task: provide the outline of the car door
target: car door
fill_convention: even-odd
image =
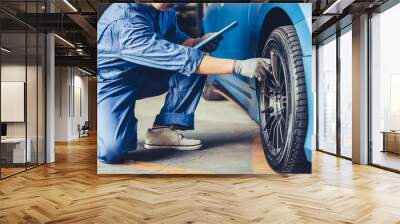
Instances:
[[[219,49],[210,55],[221,58],[240,59],[246,59],[254,57],[254,52],[251,51],[253,44],[250,33],[252,28],[249,25],[249,17],[253,16],[249,14],[250,3],[214,3],[213,6],[218,8],[218,29],[208,29],[212,26],[207,23],[214,23],[209,19],[212,17],[207,15],[204,21],[205,22],[204,26],[206,32],[215,32],[234,21],[238,21],[238,26],[224,35],[224,39],[220,44]],[[255,90],[249,84],[255,81],[239,75],[229,75],[225,76],[219,76],[209,77],[220,86],[232,97],[237,101],[250,112],[250,116],[257,121],[256,100]],[[208,15],[211,12],[207,12]]]
[[[219,29],[229,24],[234,21],[238,21],[238,26],[231,31],[225,34],[223,42],[221,42],[221,50],[216,52],[220,57],[228,58],[241,59],[246,59],[250,57],[249,50],[249,42],[250,44],[249,35],[249,17],[248,13],[249,5],[248,3],[219,3],[219,23],[220,27]],[[234,77],[247,83],[248,82],[248,78],[239,75],[235,75]]]

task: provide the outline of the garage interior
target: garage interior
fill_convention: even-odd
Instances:
[[[144,135],[162,105],[163,96],[138,101],[136,111],[139,122],[138,149],[125,164],[109,165],[97,161],[96,152],[97,109],[96,102],[96,22],[108,0],[1,0],[0,5],[0,74],[2,102],[13,102],[8,105],[1,103],[0,188],[0,223],[78,223],[83,222],[106,223],[122,222],[133,223],[388,223],[399,223],[400,193],[400,104],[396,97],[400,92],[400,68],[397,63],[400,33],[394,28],[400,19],[400,3],[394,0],[332,0],[292,1],[312,4],[313,83],[315,106],[312,175],[277,175],[266,163],[257,123],[251,119],[246,110],[221,89],[214,90],[223,94],[224,100],[212,101],[202,99],[196,114],[196,130],[188,132],[187,136],[200,137],[205,143],[205,149],[193,153],[165,150],[161,152],[143,150]],[[191,3],[177,9],[181,29],[193,36],[202,35],[201,20],[207,4]],[[17,92],[18,88],[22,88],[23,97],[5,98],[8,90]],[[172,174],[180,173],[185,175],[122,175],[135,173]],[[209,176],[191,174],[217,174],[241,174]]]

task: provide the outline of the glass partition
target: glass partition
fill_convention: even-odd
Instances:
[[[2,178],[22,171],[26,169],[26,163],[31,161],[31,156],[30,143],[27,139],[26,99],[27,79],[27,37],[25,32],[2,32],[1,37],[1,79],[1,118],[2,128],[1,151],[2,171],[1,169]]]
[[[353,157],[352,156],[352,33],[351,26],[342,31],[340,38],[340,155],[349,158]]]
[[[381,13],[373,15],[371,22],[371,36],[372,44],[371,53],[372,65],[371,77],[370,118],[371,122],[370,129],[372,145],[370,155],[372,164],[395,170],[400,171],[400,102],[399,98],[400,94],[400,66],[399,61],[400,43],[399,45],[400,33],[393,27],[398,27],[398,21],[400,21],[400,4],[399,4]]]
[[[318,50],[318,89],[318,128],[317,139],[318,145],[318,149],[327,152],[336,154],[336,99],[337,95],[336,90],[336,79],[337,75],[336,70],[336,36],[333,36],[319,45]]]
[[[29,13],[41,13],[46,8],[43,8],[45,1],[1,1],[0,4],[0,41],[1,50],[0,65],[1,69],[0,78],[1,101],[0,110],[1,132],[0,157],[0,178],[4,178],[36,166],[45,162],[45,62],[46,58],[45,45],[46,43],[45,34],[19,20]]]

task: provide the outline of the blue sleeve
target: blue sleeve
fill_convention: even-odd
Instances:
[[[122,59],[137,64],[149,67],[165,70],[176,71],[185,75],[192,75],[200,64],[204,54],[199,50],[172,43],[166,40],[150,28],[152,24],[150,20],[141,14],[134,14],[131,18],[118,21],[119,39]]]

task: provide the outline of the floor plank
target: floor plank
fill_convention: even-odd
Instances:
[[[217,176],[199,175],[96,175],[96,140],[94,136],[65,144],[56,144],[56,163],[40,167],[0,181],[0,223],[174,223],[400,223],[400,175],[369,166],[353,165],[350,161],[336,158],[319,152],[314,152],[313,175],[221,175]]]

